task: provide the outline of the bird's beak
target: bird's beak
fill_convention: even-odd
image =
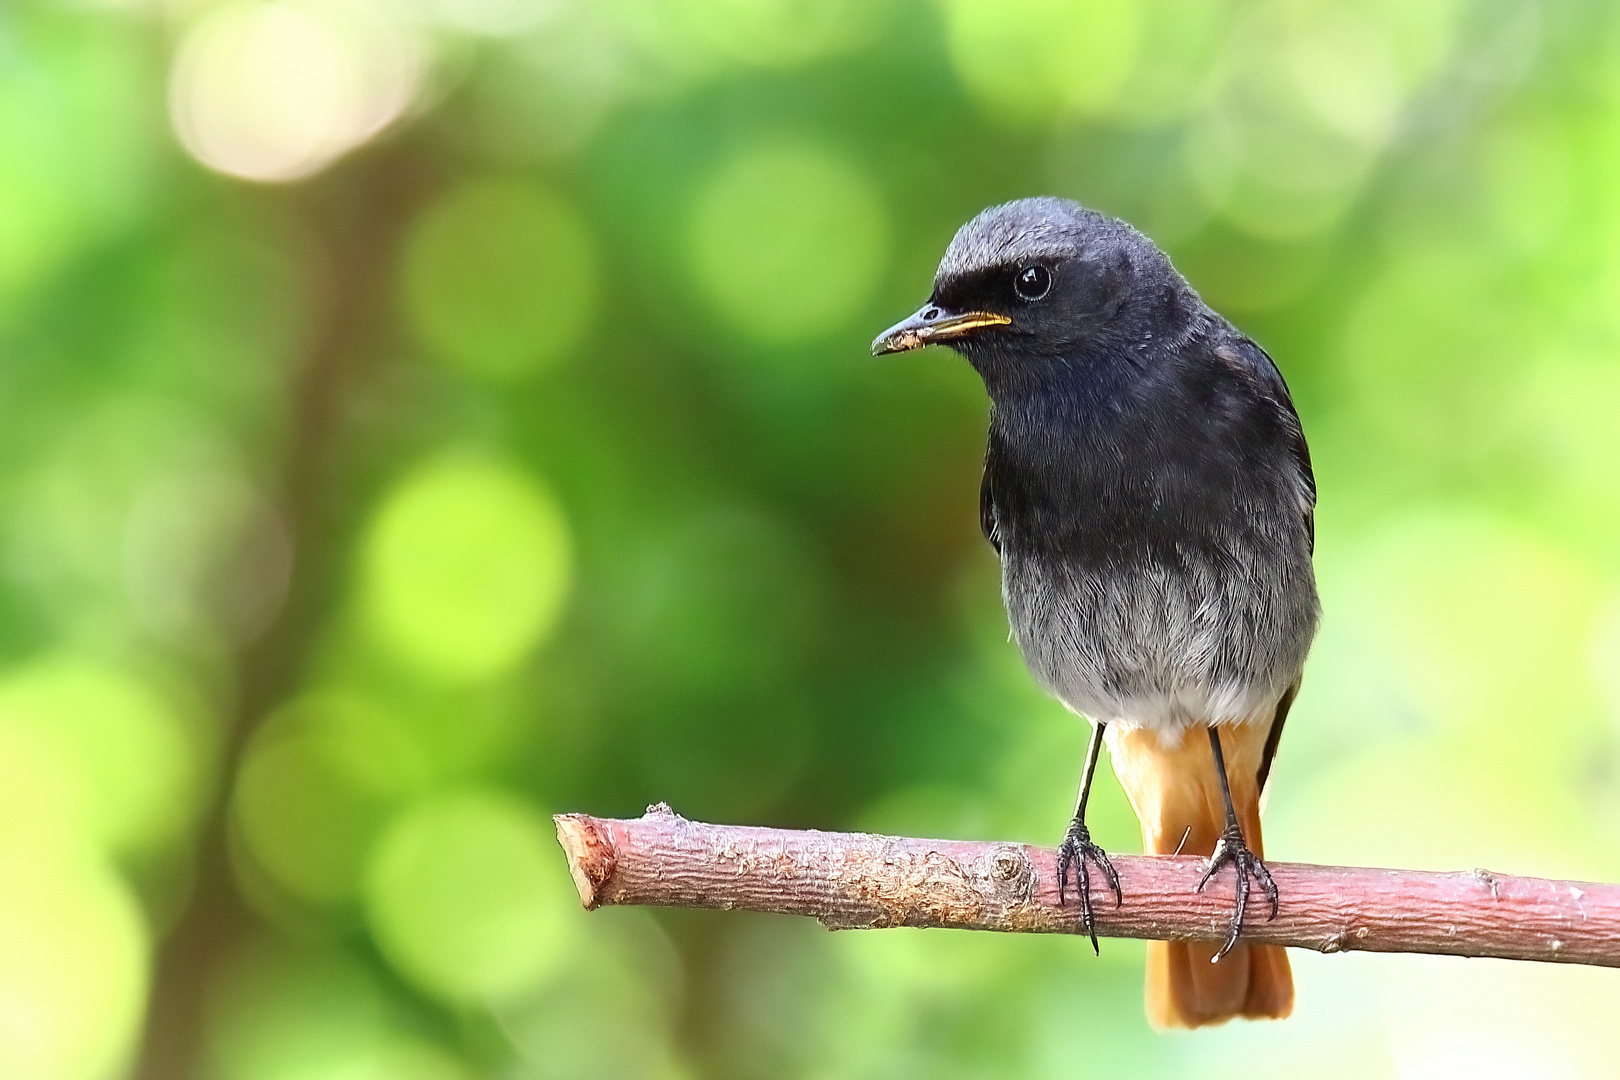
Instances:
[[[1011,319],[1002,315],[986,312],[949,313],[936,304],[925,305],[914,314],[885,331],[872,343],[872,352],[874,356],[907,351],[961,337],[980,328],[1011,324]]]

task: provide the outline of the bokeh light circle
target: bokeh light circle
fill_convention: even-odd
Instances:
[[[788,67],[802,65],[863,46],[868,43],[883,6],[867,0],[698,0],[672,4],[670,0],[653,0],[658,4],[674,9],[678,18],[689,26],[693,37],[734,61],[760,67]]]
[[[471,1071],[422,1033],[401,1010],[374,964],[359,961],[351,952],[308,942],[296,945],[268,937],[233,951],[210,984],[207,1076],[219,1080],[470,1080]]]
[[[473,374],[496,379],[517,378],[557,362],[577,346],[594,317],[598,288],[596,247],[586,226],[566,203],[539,185],[513,177],[475,180],[453,190],[430,207],[414,225],[407,244],[403,272],[403,290],[409,318],[436,355]]]
[[[27,732],[52,745],[64,767],[60,793],[88,835],[113,853],[146,853],[181,834],[194,806],[198,773],[197,751],[181,715],[156,689],[129,673],[85,659],[66,655],[38,661],[0,678],[0,727]]]
[[[0,65],[0,252],[0,301],[6,305],[77,255],[83,245],[99,242],[147,214],[161,153],[153,131],[148,59],[153,49],[143,33],[131,32],[136,20],[73,19],[70,25],[57,22],[48,11],[6,4],[6,61]]]
[[[808,145],[782,142],[762,144],[745,149],[719,169],[699,199],[693,221],[691,253],[696,281],[715,307],[737,329],[758,340],[777,344],[817,337],[845,322],[860,310],[886,264],[889,251],[888,220],[876,194],[863,176],[832,152]]]
[[[6,885],[0,892],[0,1076],[49,1077],[53,1080],[98,1080],[115,1074],[132,1050],[145,998],[147,940],[140,910],[124,885],[111,870],[87,871],[68,879],[39,875],[35,867],[22,867],[9,858],[0,862]]]
[[[429,993],[453,1002],[488,1002],[511,997],[538,984],[566,958],[567,917],[578,909],[549,824],[519,799],[479,790],[436,797],[403,813],[379,843],[367,880],[367,917],[382,951],[402,974]]]
[[[1133,0],[947,0],[945,5],[947,46],[952,64],[970,91],[993,110],[1011,119],[1044,120],[1069,111],[1102,113],[1116,100],[1135,67],[1142,32],[1139,5]]]
[[[426,21],[446,29],[488,37],[507,37],[523,34],[553,19],[568,5],[567,0],[413,0],[418,15]]]
[[[413,99],[419,76],[421,50],[408,25],[383,5],[357,0],[236,0],[208,11],[186,31],[172,65],[169,99],[171,121],[182,144],[197,160],[217,171],[258,181],[288,181],[309,175],[363,142],[394,120]]]
[[[427,762],[396,719],[350,693],[326,692],[300,697],[274,713],[255,735],[242,763],[233,795],[233,811],[244,844],[259,868],[299,898],[320,903],[344,901],[357,893],[364,864],[376,835],[400,801],[426,782]]]
[[[1268,242],[1299,242],[1328,232],[1340,223],[1360,193],[1375,159],[1374,151],[1325,127],[1317,118],[1268,106],[1212,109],[1196,118],[1187,141],[1187,164],[1195,184],[1210,205],[1217,206],[1224,220],[1245,234]]]
[[[423,674],[456,683],[493,677],[510,669],[547,634],[560,612],[570,577],[571,545],[565,519],[555,500],[529,476],[508,464],[472,454],[454,454],[424,465],[401,481],[385,499],[367,534],[363,555],[364,616],[368,626],[383,645]]]
[[[73,767],[46,731],[0,724],[0,1076],[57,1080],[99,1080],[118,1075],[134,1050],[145,1001],[149,944],[144,918],[128,888],[84,832],[66,787],[72,786]]]

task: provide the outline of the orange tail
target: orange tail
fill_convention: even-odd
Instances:
[[[1283,1018],[1293,1010],[1293,985],[1285,950],[1277,946],[1237,944],[1218,964],[1211,964],[1218,943],[1152,942],[1147,945],[1146,1009],[1149,1022],[1160,1028],[1192,1028],[1221,1023],[1233,1017]],[[1225,825],[1225,813],[1209,741],[1200,728],[1189,729],[1179,746],[1162,745],[1157,734],[1147,730],[1125,731],[1111,728],[1107,733],[1113,767],[1140,821],[1147,854],[1210,854]],[[1235,810],[1249,847],[1259,856],[1262,852],[1256,772],[1269,726],[1262,722],[1220,728]],[[1250,915],[1260,908],[1251,897]],[[1220,877],[1229,884],[1229,870]]]

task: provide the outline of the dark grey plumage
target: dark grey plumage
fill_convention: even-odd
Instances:
[[[1152,727],[1173,738],[1190,725],[1269,722],[1299,677],[1320,615],[1312,571],[1314,484],[1303,434],[1284,381],[1265,352],[1208,307],[1150,240],[1126,224],[1065,200],[1038,197],[990,208],[961,228],[941,261],[929,305],[906,323],[927,340],[929,325],[960,312],[992,313],[1003,322],[970,333],[940,334],[980,372],[993,403],[981,498],[983,531],[1002,556],[1004,596],[1014,635],[1036,680],[1075,711],[1121,728]],[[1046,269],[1050,286],[1037,301],[1020,297],[1014,275],[1033,265]]]

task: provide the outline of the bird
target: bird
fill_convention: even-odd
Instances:
[[[928,302],[872,342],[875,356],[943,343],[958,352],[981,377],[991,403],[979,502],[981,530],[1000,558],[1002,594],[1012,634],[1036,683],[1092,724],[1075,811],[1055,860],[1060,903],[1073,870],[1083,931],[1097,950],[1090,866],[1117,907],[1124,902],[1119,876],[1086,825],[1087,799],[1102,746],[1139,821],[1146,853],[1205,855],[1197,892],[1231,869],[1235,901],[1224,942],[1149,942],[1145,992],[1147,1019],[1158,1028],[1201,1027],[1234,1018],[1285,1018],[1293,1008],[1292,974],[1282,947],[1240,941],[1253,881],[1275,919],[1281,898],[1262,856],[1260,801],[1321,615],[1313,570],[1316,485],[1301,422],[1282,374],[1266,351],[1208,306],[1153,241],[1126,222],[1065,199],[1037,196],[990,207],[959,228],[939,263]]]

